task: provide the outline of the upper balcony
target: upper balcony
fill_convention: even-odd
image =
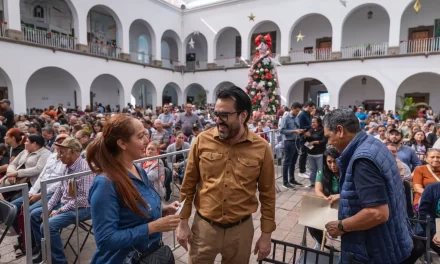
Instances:
[[[252,58],[255,51],[254,38],[261,34],[271,36],[273,43],[272,50],[273,54],[280,54],[283,63],[304,63],[345,59],[359,59],[386,56],[394,56],[410,54],[425,54],[439,51],[440,21],[437,16],[440,11],[440,5],[434,0],[423,1],[423,7],[418,14],[413,9],[413,4],[408,4],[404,12],[397,16],[389,11],[389,6],[376,4],[361,4],[351,7],[344,15],[343,19],[317,13],[305,14],[298,18],[293,19],[290,27],[281,27],[273,21],[266,20],[257,22],[246,33],[240,25],[232,26],[235,20],[231,20],[230,26],[218,29],[211,24],[207,24],[213,32],[183,29],[179,34],[172,30],[165,30],[159,37],[151,24],[145,20],[122,21],[115,10],[103,5],[92,6],[87,14],[82,16],[74,15],[71,10],[72,2],[64,0],[57,1],[41,0],[35,2],[20,0],[20,18],[23,41],[59,49],[76,50],[96,56],[130,61],[134,63],[176,70],[190,71],[244,67]],[[0,37],[8,37],[8,22],[0,22]],[[79,17],[86,17],[86,30],[80,31],[75,20]],[[78,36],[86,35],[81,44],[78,40]],[[301,32],[303,39],[296,38]],[[160,41],[155,40],[160,37]]]

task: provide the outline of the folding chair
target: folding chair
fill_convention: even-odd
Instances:
[[[93,230],[93,225],[86,222],[90,220],[91,219],[87,219],[80,222],[79,223],[79,228],[87,232],[86,236],[82,243],[80,248],[80,252],[76,252],[73,246],[70,242],[70,240],[72,237],[76,229],[76,225],[75,225],[70,234],[64,246],[64,249],[66,249],[68,245],[69,246],[73,252],[75,256],[74,264],[76,263],[79,257],[79,255],[84,247],[87,241],[90,234],[94,235]]]
[[[1,244],[5,237],[8,231],[12,225],[17,215],[17,207],[11,203],[8,202],[4,200],[0,200],[0,224],[2,224],[6,227],[3,233],[0,238],[0,244]]]
[[[426,264],[431,264],[431,257],[430,253],[431,247],[430,249],[431,237],[431,233],[430,229],[431,225],[431,216],[427,215],[425,220],[413,219],[409,219],[409,220],[413,225],[413,239],[420,240],[425,242],[425,252],[424,259]],[[425,232],[425,236],[418,236],[416,233],[417,224],[426,225]]]

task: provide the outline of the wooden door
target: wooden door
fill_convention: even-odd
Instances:
[[[418,103],[428,103],[426,99],[426,96],[413,96],[412,95],[413,103],[417,104]]]
[[[420,31],[414,31],[411,36],[411,39],[413,44],[411,48],[411,52],[424,52],[428,51],[430,42],[426,39],[428,39],[430,35],[428,30],[424,30]]]
[[[331,53],[330,51],[332,47],[332,42],[331,40],[329,41],[323,41],[319,42],[319,44],[317,54],[317,59],[320,60],[325,60],[330,59]]]

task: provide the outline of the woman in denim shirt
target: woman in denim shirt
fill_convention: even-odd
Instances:
[[[134,165],[133,161],[142,158],[145,152],[145,130],[141,122],[134,118],[120,114],[113,117],[104,127],[103,135],[89,146],[87,160],[92,171],[97,174],[89,193],[89,202],[91,206],[94,234],[97,248],[92,259],[91,263],[112,263],[117,264],[130,263],[135,252],[143,253],[161,243],[162,232],[175,230],[180,221],[179,216],[174,215],[179,205],[178,201],[162,208],[160,197],[149,180],[144,170]]]

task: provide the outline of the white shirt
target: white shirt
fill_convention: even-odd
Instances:
[[[57,153],[52,153],[48,158],[46,164],[40,174],[36,182],[34,183],[29,192],[31,194],[36,194],[40,193],[41,187],[41,181],[59,177],[64,175],[64,172],[66,168],[66,165],[61,162],[61,161],[57,159]],[[59,182],[55,183],[53,183],[48,185],[48,191],[47,189],[48,194],[53,193],[56,189]]]

